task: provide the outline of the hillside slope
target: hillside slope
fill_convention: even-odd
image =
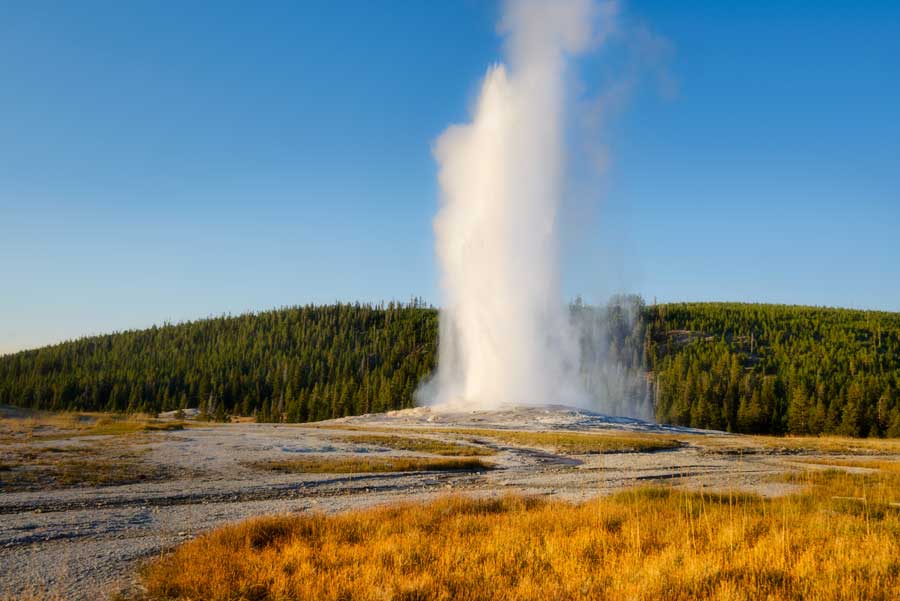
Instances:
[[[354,304],[296,307],[233,317],[223,317],[88,338],[0,357],[0,403],[55,410],[162,411],[197,405],[215,419],[229,414],[254,415],[262,421],[308,421],[412,406],[414,389],[435,369],[438,315],[435,309],[414,303],[373,306]],[[646,306],[638,297],[623,297],[603,308],[573,305],[573,315],[593,333],[581,340],[587,359],[581,370],[593,391],[601,381],[607,390],[598,396],[617,399],[611,407],[651,407],[659,422],[740,432],[816,434],[833,433],[857,436],[900,436],[900,314],[824,308],[728,303],[695,303]]]
[[[724,303],[687,303],[646,308],[643,319],[648,325],[645,343],[645,365],[653,377],[657,419],[664,422],[742,432],[814,434],[835,433],[856,436],[900,436],[900,313],[776,305]]]
[[[433,371],[436,351],[437,311],[417,305],[390,304],[385,306],[349,305],[293,307],[260,313],[218,318],[88,338],[0,357],[0,402],[56,411],[64,409],[157,412],[198,405],[213,418],[227,414],[254,415],[267,422],[282,416],[291,421],[307,421],[411,406],[417,383]]]

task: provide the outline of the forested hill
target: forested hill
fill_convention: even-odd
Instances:
[[[653,378],[656,414],[659,421],[742,432],[815,434],[836,433],[857,436],[900,436],[900,313],[755,304],[709,303],[661,305],[644,309],[644,320],[647,325],[644,361]]]
[[[152,412],[199,406],[211,418],[223,418],[227,414],[255,415],[262,420],[305,421],[413,406],[413,391],[435,369],[438,311],[415,301],[410,304],[305,306],[232,317],[224,317],[88,338],[0,357],[0,402],[37,408]],[[658,421],[743,432],[778,433],[838,433],[859,436],[900,436],[900,313],[753,304],[701,303],[645,306],[638,297],[623,297],[606,307],[572,306],[579,322],[604,335],[582,339],[586,357],[605,365],[582,365],[583,374],[593,390],[599,380],[621,379],[606,396],[626,398],[617,405],[652,406]]]
[[[437,311],[417,302],[374,306],[355,304],[295,307],[254,314],[218,318],[88,338],[0,357],[0,402],[37,408],[153,412],[198,406],[212,417],[222,418],[226,414],[254,415],[263,420],[309,421],[413,406],[414,389],[434,370],[437,339]]]

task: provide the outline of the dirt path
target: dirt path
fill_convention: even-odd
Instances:
[[[632,486],[655,483],[713,490],[739,490],[775,496],[795,489],[772,480],[774,475],[803,468],[789,455],[756,446],[743,437],[662,428],[628,420],[604,420],[590,414],[559,409],[536,415],[532,410],[479,415],[434,416],[420,410],[391,414],[338,420],[327,428],[258,424],[239,424],[193,427],[181,431],[117,438],[114,445],[139,447],[143,460],[165,469],[171,478],[119,486],[64,488],[50,491],[0,492],[0,597],[30,594],[44,598],[48,591],[66,599],[99,599],[135,585],[134,576],[140,562],[202,532],[225,523],[263,514],[309,511],[332,512],[401,500],[419,500],[450,492],[479,495],[516,493],[550,495],[577,501]],[[497,452],[487,459],[497,467],[490,471],[348,474],[283,474],[247,466],[254,461],[327,455],[388,457],[422,455],[348,442],[344,438],[371,430],[383,435],[386,429],[406,435],[481,445]],[[439,432],[438,428],[451,425],[456,428],[495,427],[522,430],[644,432],[685,439],[679,448],[654,452],[564,455],[547,448],[505,443],[488,437]],[[748,453],[735,453],[734,448],[746,448]]]

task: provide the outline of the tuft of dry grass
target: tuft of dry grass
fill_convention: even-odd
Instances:
[[[872,470],[879,470],[887,472],[900,474],[900,461],[892,460],[869,458],[855,459],[819,457],[817,458],[807,458],[795,459],[796,462],[827,467],[848,468],[860,468]]]
[[[146,432],[162,432],[179,431],[185,429],[185,423],[178,421],[168,421],[141,419],[115,418],[110,418],[106,417],[99,420],[90,428],[83,432],[83,434],[90,435],[123,435]]]
[[[551,449],[560,453],[572,455],[607,453],[648,452],[673,449],[683,445],[677,440],[652,434],[634,433],[597,433],[562,431],[523,431],[488,429],[453,429],[453,433],[469,436],[490,438],[519,446],[532,446]]]
[[[900,513],[884,502],[899,491],[900,476],[889,472],[870,475],[815,471],[805,475],[811,488],[806,493],[775,499],[746,495],[692,493],[665,488],[642,488],[580,504],[516,497],[489,499],[446,498],[427,504],[404,504],[327,516],[318,514],[261,518],[215,530],[146,565],[141,575],[149,600],[227,599],[436,600],[665,599],[674,601],[700,599],[900,599]],[[835,494],[867,493],[866,504],[836,500]]]
[[[493,449],[438,440],[430,438],[383,435],[364,435],[336,436],[332,440],[354,444],[379,446],[393,449],[434,454],[446,456],[486,456],[496,454]]]
[[[109,438],[86,441],[87,436],[115,437],[154,432],[167,432],[181,430],[185,425],[181,422],[163,421],[144,416],[117,416],[99,413],[51,413],[4,407],[0,414],[0,478],[0,492],[48,490],[78,486],[105,486],[166,479],[171,476],[170,470],[146,462],[141,459],[142,450],[125,447]],[[59,446],[47,446],[55,441]]]
[[[140,433],[184,430],[187,424],[181,421],[168,421],[160,420],[144,415],[133,415],[127,416],[99,413],[44,412],[25,410],[19,410],[15,412],[0,412],[0,442],[26,442],[34,440],[57,440],[79,436],[119,436]]]
[[[123,448],[102,444],[74,444],[63,447],[22,446],[4,449],[0,455],[0,492],[13,492],[39,490],[43,491],[80,486],[108,486],[166,479],[172,475],[168,469],[143,461],[141,450]]]
[[[781,479],[786,481],[805,485],[816,491],[819,496],[834,501],[856,503],[855,510],[864,511],[867,517],[875,516],[880,519],[887,514],[900,515],[900,464],[888,461],[868,460],[841,460],[823,459],[809,461],[810,464],[819,464],[829,469],[813,469],[798,473],[784,474]],[[872,471],[858,472],[851,472],[847,469],[862,467]]]
[[[465,470],[482,470],[491,469],[491,465],[479,459],[465,458],[384,457],[343,457],[323,456],[286,459],[263,460],[245,463],[247,466],[257,469],[287,473],[366,473]]]
[[[23,412],[11,415],[0,413],[0,442],[16,442],[39,437],[50,437],[64,432],[74,434],[93,425],[97,418],[83,414],[61,413]]]
[[[686,434],[678,437],[713,453],[740,454],[755,454],[759,453],[776,454],[833,454],[876,455],[900,455],[900,439],[881,439],[873,438],[865,439],[835,436],[764,436],[760,435],[744,436],[739,435],[717,436],[701,436]]]
[[[879,455],[900,454],[900,439],[856,438],[837,436],[787,436],[783,437],[765,436],[753,436],[753,441],[769,448],[780,449],[788,451],[796,451],[825,453],[868,454]]]
[[[36,490],[45,491],[55,489],[82,486],[92,487],[131,484],[145,481],[166,479],[167,475],[166,471],[132,459],[125,460],[121,459],[101,459],[69,460],[22,469],[8,470],[0,474],[0,491],[9,492]]]
[[[488,438],[515,445],[546,448],[565,454],[584,454],[630,452],[650,452],[677,448],[685,444],[669,436],[651,433],[610,431],[584,432],[562,431],[541,431],[471,428],[435,427],[403,427],[403,433],[419,434],[454,435],[464,437],[470,442],[478,443],[478,438]],[[318,429],[363,432],[394,433],[397,429],[380,426],[363,426],[332,424],[303,425]]]

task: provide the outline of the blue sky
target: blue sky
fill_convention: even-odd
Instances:
[[[463,121],[486,67],[503,58],[495,27],[501,8],[487,0],[276,3],[28,2],[0,6],[0,353],[93,333],[306,302],[404,300],[416,294],[438,302],[431,222],[438,203],[430,144],[448,124]],[[576,65],[584,99],[626,82],[630,91],[595,135],[611,156],[603,179],[573,179],[564,221],[564,294],[599,301],[618,290],[637,291],[649,299],[765,301],[900,310],[900,3],[883,1],[732,3],[696,0],[669,3],[633,0],[624,5],[620,35],[595,56]]]

